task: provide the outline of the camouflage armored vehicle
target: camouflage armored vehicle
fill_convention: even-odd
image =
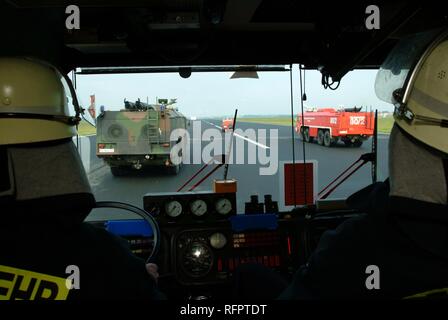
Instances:
[[[181,165],[174,165],[170,158],[170,151],[173,145],[180,142],[185,137],[179,136],[176,141],[170,141],[171,132],[176,129],[187,129],[187,118],[173,106],[177,100],[158,99],[158,104],[148,104],[138,101],[134,103],[124,100],[125,108],[119,111],[108,111],[102,110],[97,119],[97,156],[102,159],[109,165],[114,176],[121,176],[131,169],[138,170],[148,166],[164,166],[171,174],[178,174]]]

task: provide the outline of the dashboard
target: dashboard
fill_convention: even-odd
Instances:
[[[144,196],[144,209],[157,219],[161,232],[161,246],[155,262],[159,267],[159,285],[169,298],[184,299],[188,297],[220,297],[229,293],[229,288],[232,284],[232,277],[240,265],[251,263],[261,264],[279,273],[287,280],[291,278],[299,266],[305,263],[317,244],[322,233],[326,230],[337,227],[341,222],[357,213],[347,210],[317,214],[315,209],[303,209],[285,213],[266,213],[236,214],[236,198],[234,193],[193,192],[183,193],[162,193],[148,194]],[[152,249],[152,230],[144,220],[110,220],[98,224],[109,231],[126,239],[133,253],[146,259]]]

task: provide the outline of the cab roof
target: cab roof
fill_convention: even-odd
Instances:
[[[75,1],[80,9],[80,30],[69,30],[65,29],[65,21],[68,16],[65,12],[66,2],[55,0],[7,0],[0,5],[0,24],[3,30],[11,30],[4,34],[0,55],[33,55],[53,62],[66,70],[76,67],[125,67],[148,66],[274,65],[299,63],[310,69],[317,69],[337,81],[353,68],[377,68],[398,39],[409,33],[446,26],[447,22],[441,2],[408,3],[404,1],[379,1],[375,3],[380,10],[380,30],[367,30],[365,22],[367,17],[366,8],[372,3],[363,0],[344,4],[336,0],[324,5],[318,1],[266,0],[112,0],[107,1],[93,0]]]

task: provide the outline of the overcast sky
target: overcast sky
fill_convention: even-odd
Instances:
[[[95,94],[97,110],[103,104],[107,110],[117,110],[123,107],[123,99],[134,101],[140,98],[144,103],[148,99],[150,103],[155,102],[156,97],[163,98],[178,98],[178,109],[187,116],[206,117],[233,115],[235,107],[239,109],[239,115],[257,115],[290,114],[290,72],[269,72],[259,73],[259,79],[229,79],[232,73],[224,73],[193,73],[189,79],[181,78],[177,73],[151,74],[77,75],[77,93],[84,107],[89,105],[89,95]],[[335,91],[325,90],[321,84],[321,77],[319,71],[306,71],[306,91],[308,99],[305,106],[314,107],[343,107],[363,106],[392,111],[392,106],[376,98],[374,91],[374,85],[376,70],[357,70],[349,73],[343,78],[340,87]],[[299,101],[300,93],[298,67],[294,66],[293,79],[294,101],[295,114],[299,111]]]

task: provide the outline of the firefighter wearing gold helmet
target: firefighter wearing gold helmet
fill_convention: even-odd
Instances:
[[[56,140],[76,136],[76,125],[79,120],[79,113],[75,116],[70,116],[68,102],[72,94],[65,77],[54,67],[48,64],[30,59],[8,58],[1,58],[0,63],[0,80],[0,145],[20,144]]]
[[[414,138],[435,149],[448,154],[448,46],[448,36],[444,32],[435,42],[430,45],[417,63],[412,72],[408,74],[406,86],[395,93],[395,98],[398,100],[394,116],[397,125]]]
[[[80,158],[72,139],[76,132],[80,111],[74,90],[68,78],[48,63],[26,58],[0,58],[0,202],[2,222],[0,226],[0,273],[9,281],[3,281],[0,299],[86,299],[128,298],[151,299],[163,298],[156,285],[157,267],[153,264],[146,265],[144,260],[137,258],[112,235],[83,221],[96,203]],[[74,265],[78,271],[80,286],[72,286],[70,290],[66,287],[67,269],[73,270]],[[75,116],[70,115],[69,108],[70,99],[75,107]]]
[[[436,30],[412,35],[402,39],[391,52],[378,72],[375,85],[376,93],[379,98],[393,104],[395,108],[394,117],[396,121],[389,138],[389,179],[367,187],[348,198],[347,203],[349,207],[366,215],[348,219],[335,230],[326,231],[320,239],[318,246],[306,264],[299,268],[292,282],[281,295],[280,299],[323,298],[347,298],[351,299],[370,298],[390,298],[397,299],[448,296],[448,245],[447,241],[448,201],[448,33]]]

